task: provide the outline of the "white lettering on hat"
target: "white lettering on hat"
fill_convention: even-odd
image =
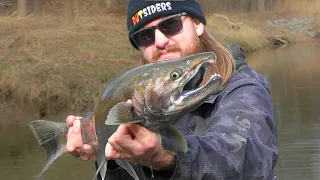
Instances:
[[[156,12],[156,7],[154,5],[150,5],[151,9],[151,12],[152,14]]]
[[[171,7],[171,3],[169,2],[167,2],[166,5],[169,11],[170,10],[173,9]]]
[[[147,9],[145,7],[143,10],[144,17],[146,17],[148,14]]]
[[[132,17],[132,23],[134,24],[138,23],[141,19],[149,15],[151,15],[158,12],[171,10],[172,9],[171,4],[170,2],[160,2],[162,3],[158,3],[151,5],[150,5],[146,7],[141,10],[140,10],[135,14]]]
[[[166,4],[165,3],[161,3],[161,7],[162,11],[166,11],[167,9],[166,8]]]
[[[156,6],[158,12],[162,11],[161,10],[160,7],[160,3],[157,3]]]

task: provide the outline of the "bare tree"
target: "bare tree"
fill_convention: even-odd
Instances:
[[[33,9],[33,11],[35,14],[39,14],[40,2],[40,0],[34,0]]]
[[[258,10],[259,12],[264,11],[265,11],[265,0],[258,0]]]
[[[63,12],[64,12],[63,14],[65,18],[65,20],[71,21],[70,20],[74,19],[74,18],[79,12],[78,13],[79,9],[79,5],[80,1],[72,0],[68,0],[63,2]]]
[[[106,7],[109,8],[118,8],[116,7],[127,5],[128,1],[126,0],[105,0]]]
[[[110,7],[111,3],[112,3],[112,0],[105,0],[106,7]]]
[[[18,16],[21,17],[26,16],[27,14],[27,0],[18,0]]]

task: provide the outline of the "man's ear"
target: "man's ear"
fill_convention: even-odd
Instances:
[[[198,19],[194,19],[194,22],[196,30],[198,36],[201,36],[203,33],[204,27],[203,23],[201,23]]]

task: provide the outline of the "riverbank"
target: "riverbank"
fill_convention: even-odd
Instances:
[[[23,117],[40,118],[63,113],[81,114],[82,112],[92,109],[95,100],[104,84],[128,69],[139,65],[139,52],[134,49],[127,40],[127,34],[125,17],[116,15],[104,15],[102,16],[84,17],[78,16],[72,19],[63,17],[50,16],[28,17],[20,19],[8,16],[0,17],[0,111],[4,117],[0,121],[0,125],[6,123],[24,123],[29,121]],[[288,43],[306,42],[315,40],[305,33],[296,33],[288,32],[283,26],[272,23],[282,18],[286,19],[290,16],[281,16],[266,12],[264,13],[236,14],[216,14],[208,15],[207,22],[208,29],[218,40],[224,44],[236,43],[241,45],[247,53],[267,47],[272,47],[274,42],[269,37],[276,37]],[[313,20],[310,31],[320,32],[319,18],[309,17]],[[299,20],[303,17],[293,17]]]

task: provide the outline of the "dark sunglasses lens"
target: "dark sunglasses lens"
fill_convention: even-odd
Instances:
[[[153,43],[154,41],[154,32],[152,28],[147,28],[149,29],[145,29],[138,32],[133,35],[133,38],[137,45],[142,47],[147,46]]]
[[[182,19],[181,21],[181,16],[176,16],[178,17],[173,17],[164,21],[159,24],[159,27],[164,34],[169,36],[174,35],[180,32],[183,26]]]

